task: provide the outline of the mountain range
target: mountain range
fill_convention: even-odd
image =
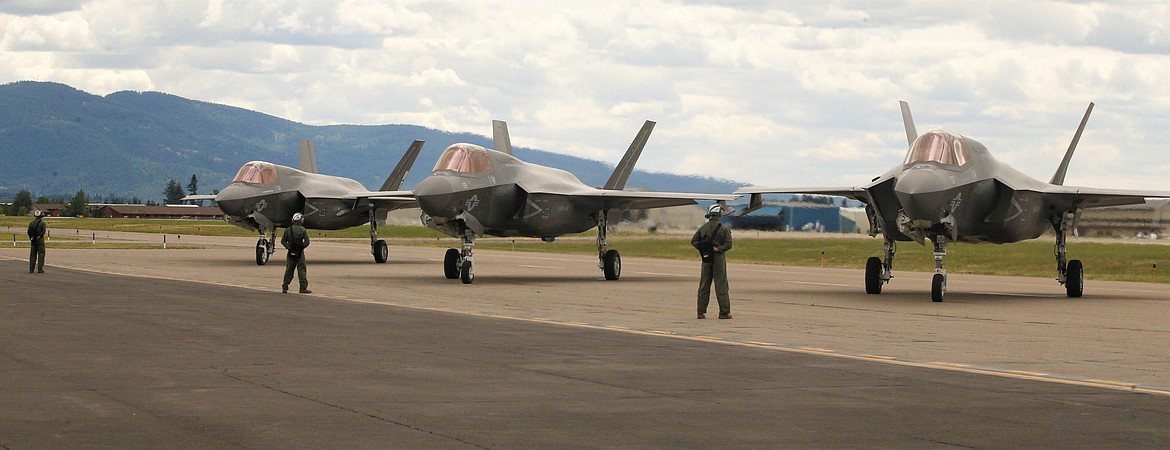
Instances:
[[[452,143],[465,142],[491,147],[491,138],[469,133],[453,133],[412,125],[309,125],[242,108],[193,100],[165,93],[124,91],[98,96],[59,83],[24,81],[0,85],[0,199],[9,199],[18,191],[25,188],[35,196],[71,196],[82,189],[90,196],[160,200],[167,183],[173,179],[186,186],[194,174],[198,179],[199,193],[209,193],[228,184],[243,163],[257,159],[296,167],[300,139],[314,140],[321,173],[351,178],[370,188],[377,189],[414,138],[427,142],[403,187],[409,189],[428,175],[440,152]],[[744,183],[705,177],[635,171],[626,187],[633,189],[714,193],[729,193]],[[568,170],[588,185],[601,186],[613,170],[612,164],[518,146],[514,152],[521,160]]]

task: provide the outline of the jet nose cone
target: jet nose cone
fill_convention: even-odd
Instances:
[[[903,173],[895,184],[894,190],[906,216],[914,220],[925,220],[936,222],[950,214],[948,192],[953,186],[948,177],[936,170],[926,169],[912,169]]]
[[[446,213],[446,206],[447,200],[455,191],[455,187],[447,177],[431,176],[425,179],[415,187],[414,192],[419,203],[420,208],[429,215],[436,216],[440,216]]]

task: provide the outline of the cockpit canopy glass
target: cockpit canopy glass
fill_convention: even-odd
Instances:
[[[277,172],[274,164],[260,161],[255,161],[244,164],[239,171],[232,182],[241,182],[251,184],[269,184],[277,181]]]
[[[965,165],[969,158],[961,136],[942,130],[930,130],[925,132],[915,140],[908,153],[904,164],[908,165],[923,162],[932,162],[944,165],[959,166]]]
[[[434,171],[446,170],[461,173],[478,173],[490,170],[492,166],[491,161],[486,149],[477,146],[465,144],[456,144],[447,148],[439,158],[434,168]]]

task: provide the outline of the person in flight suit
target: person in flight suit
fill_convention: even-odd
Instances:
[[[282,293],[287,293],[295,269],[298,275],[299,287],[299,292],[307,294],[313,292],[308,287],[306,260],[304,251],[310,244],[308,232],[302,225],[304,218],[302,213],[295,213],[292,218],[292,225],[286,229],[282,236],[281,245],[287,249],[286,266],[282,287]]]
[[[711,286],[714,282],[719,311],[718,319],[731,319],[728,278],[727,280],[725,253],[732,249],[732,237],[729,228],[722,225],[720,221],[723,211],[723,206],[719,204],[712,204],[705,216],[709,221],[699,228],[693,236],[691,243],[698,250],[703,259],[700,282],[698,292],[698,308],[697,319],[704,319],[710,298]]]
[[[34,269],[37,273],[44,273],[44,266],[46,249],[45,244],[46,226],[43,220],[44,212],[38,209],[33,211],[34,218],[29,224],[27,233],[30,239],[29,273],[34,273]]]

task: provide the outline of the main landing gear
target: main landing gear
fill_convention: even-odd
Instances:
[[[600,212],[598,220],[598,233],[597,244],[599,260],[599,267],[602,271],[606,280],[619,280],[621,273],[621,259],[618,250],[607,250],[606,236],[607,232],[608,210],[604,210]]]
[[[1067,260],[1066,234],[1075,220],[1076,214],[1072,212],[1065,214],[1059,221],[1053,224],[1057,235],[1057,241],[1055,247],[1058,274],[1057,281],[1066,287],[1067,297],[1078,298],[1083,295],[1083,284],[1084,280],[1083,265],[1080,260]]]
[[[256,254],[256,264],[262,266],[266,264],[271,256],[275,251],[275,238],[276,232],[274,228],[269,231],[267,238],[263,229],[258,230],[260,234],[256,246],[255,252]]]
[[[871,257],[867,260],[865,278],[865,283],[866,293],[873,295],[880,294],[884,284],[889,282],[892,278],[892,267],[893,259],[896,249],[896,242],[888,238],[884,238],[884,258],[875,257]]]
[[[378,239],[376,215],[375,214],[375,208],[371,207],[369,214],[371,251],[376,263],[386,263],[388,259],[388,246],[384,240]]]

